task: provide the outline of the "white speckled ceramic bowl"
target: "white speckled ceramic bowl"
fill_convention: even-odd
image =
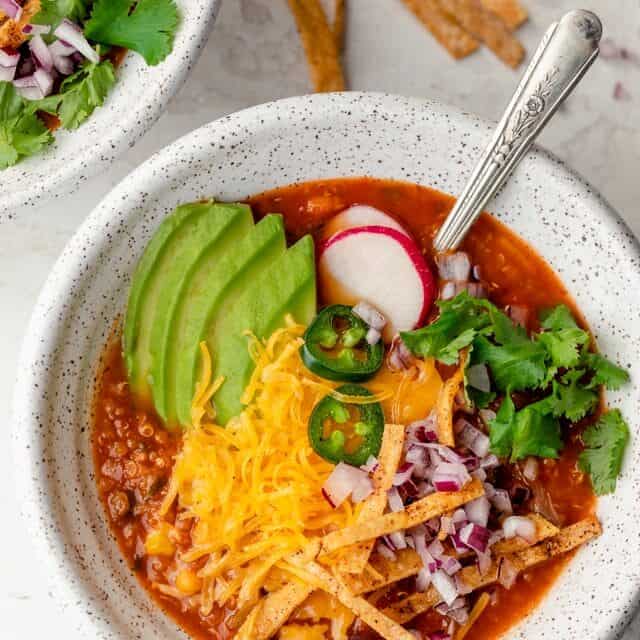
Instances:
[[[159,65],[149,67],[140,55],[130,51],[117,72],[118,81],[102,107],[97,109],[81,127],[74,131],[56,131],[54,143],[43,152],[28,158],[13,167],[0,171],[0,220],[17,216],[21,207],[31,207],[41,204],[49,198],[64,196],[76,190],[88,179],[110,164],[122,152],[136,143],[156,121],[164,110],[169,100],[180,88],[197,60],[215,20],[221,0],[177,0],[181,20],[172,53]]]
[[[296,98],[248,109],[199,129],[157,154],[126,178],[94,211],[69,244],[48,279],[28,329],[15,397],[15,458],[20,469],[26,517],[43,554],[48,561],[59,603],[70,603],[68,638],[182,638],[180,630],[155,607],[129,571],[110,535],[96,493],[89,440],[92,385],[100,355],[117,313],[123,310],[132,270],[155,227],[178,204],[210,196],[232,201],[266,189],[304,180],[359,175],[394,178],[432,186],[449,193],[459,193],[479,152],[489,138],[490,126],[474,117],[429,101],[374,94],[351,93]],[[611,640],[619,636],[636,609],[640,592],[640,512],[636,509],[640,492],[640,386],[640,249],[622,221],[588,185],[547,153],[537,150],[530,153],[490,209],[543,253],[571,290],[606,354],[630,367],[634,383],[609,399],[631,419],[635,435],[616,494],[600,501],[598,512],[604,524],[604,535],[579,552],[541,606],[508,637],[521,640]]]

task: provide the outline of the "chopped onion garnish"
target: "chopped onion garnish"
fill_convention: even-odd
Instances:
[[[484,469],[480,468],[469,472],[473,479],[474,478],[482,482],[486,481],[487,475]]]
[[[29,47],[38,65],[50,73],[53,68],[53,57],[48,47],[44,41],[41,35],[35,35],[29,42]]]
[[[366,342],[370,345],[376,345],[380,341],[382,336],[381,332],[373,328],[369,328],[366,334],[365,338]]]
[[[515,324],[519,325],[526,328],[530,313],[529,307],[518,305],[509,305],[507,309],[508,314]]]
[[[439,464],[434,473],[432,478],[432,482],[437,491],[460,491],[471,479],[466,467],[462,464],[458,463],[448,463],[444,462]]]
[[[432,576],[432,583],[442,599],[450,606],[458,596],[458,592],[456,584],[453,578],[448,575],[442,570],[437,570]]]
[[[375,472],[379,465],[378,459],[374,455],[370,455],[367,460],[365,464],[360,467],[364,472],[371,473]]]
[[[455,557],[449,556],[443,556],[441,560],[442,564],[442,568],[448,575],[452,576],[462,569],[462,565],[460,563]]]
[[[7,52],[0,48],[0,67],[16,67],[19,62],[21,57],[19,53],[11,54]]]
[[[461,542],[471,549],[480,553],[485,553],[487,549],[490,533],[486,527],[470,522],[461,529],[459,536]]]
[[[29,35],[45,35],[51,32],[51,25],[39,25],[27,24],[22,29],[23,33]]]
[[[504,588],[509,589],[513,586],[517,579],[518,575],[517,567],[510,561],[506,558],[502,558],[498,573],[498,581]]]
[[[376,550],[381,556],[390,561],[394,561],[397,559],[396,555],[392,549],[386,544],[382,542],[378,542],[376,546]]]
[[[411,422],[406,429],[406,438],[411,443],[433,443],[437,442],[437,435],[435,414],[432,413],[426,418],[422,420]]]
[[[322,489],[323,494],[333,507],[336,508],[342,504],[353,492],[362,493],[366,484],[370,485],[372,491],[373,489],[370,478],[367,473],[356,467],[340,462],[334,469],[325,482]]]
[[[451,463],[460,464],[464,464],[464,458],[449,447],[436,443],[417,443],[435,452],[441,459]]]
[[[361,502],[370,496],[374,490],[374,486],[367,474],[354,486],[351,496],[353,502],[357,504],[357,503]]]
[[[450,539],[456,553],[459,554],[464,554],[468,552],[468,547],[461,541],[459,533],[450,536]]]
[[[438,272],[441,279],[449,281],[462,282],[469,280],[471,269],[471,263],[467,254],[463,252],[457,252],[448,254],[442,254],[435,259],[438,267]]]
[[[60,39],[72,46],[86,58],[97,64],[100,60],[98,53],[91,46],[84,36],[82,30],[76,24],[65,18],[56,29],[53,33]]]
[[[391,370],[398,371],[409,369],[415,361],[415,358],[411,352],[406,346],[398,334],[393,339],[389,352],[388,361]]]
[[[441,290],[440,295],[441,300],[447,300],[451,299],[455,297],[457,293],[457,288],[456,283],[452,282],[445,282]]]
[[[38,100],[43,98],[46,96],[34,74],[13,80],[13,84],[19,94],[24,98],[28,100]]]
[[[500,466],[500,462],[497,456],[493,454],[490,454],[484,457],[483,457],[480,463],[481,468],[486,469],[491,469]]]
[[[526,479],[531,481],[535,481],[538,476],[539,467],[538,460],[532,456],[527,458],[527,459],[523,467],[523,474]]]
[[[417,591],[422,592],[426,591],[426,590],[431,583],[431,573],[427,569],[423,567],[419,571],[417,575],[416,582],[416,587]]]
[[[70,56],[76,52],[76,48],[66,43],[61,40],[56,40],[48,46],[53,56]]]
[[[0,81],[11,82],[15,77],[17,69],[17,65],[15,66],[7,66],[7,67],[0,65]]]
[[[20,20],[23,10],[21,6],[14,0],[0,0],[0,10],[10,19],[16,21]]]
[[[489,393],[491,389],[491,383],[487,367],[485,364],[477,364],[467,367],[466,374],[469,385],[483,392]]]
[[[481,458],[485,457],[489,453],[490,442],[489,437],[481,431],[463,419],[457,421],[457,425],[461,423],[464,425],[458,435],[458,439],[461,444],[472,451],[476,455]]]
[[[407,539],[403,531],[398,531],[392,533],[387,536],[390,542],[393,549],[398,550],[407,549]]]
[[[393,481],[393,486],[398,487],[402,485],[410,479],[413,473],[414,465],[408,462],[406,462],[401,465],[396,473],[395,473]]]
[[[536,526],[534,522],[528,518],[520,516],[508,516],[503,523],[503,531],[506,539],[510,539],[517,536],[522,538],[530,544],[535,543],[536,537]]]
[[[496,510],[503,514],[510,515],[513,513],[513,509],[511,501],[509,494],[506,490],[502,489],[496,489],[493,494],[489,498],[492,504]]]
[[[410,444],[405,457],[405,461],[413,465],[424,465],[428,464],[428,456],[427,451],[423,448],[414,444]]]
[[[479,498],[473,500],[465,505],[464,509],[468,520],[471,522],[486,528],[488,522],[490,509],[491,507],[489,500],[484,496],[480,496]]]
[[[386,325],[387,321],[383,314],[370,304],[364,301],[360,301],[353,307],[352,312],[359,317],[370,327],[380,332]]]
[[[440,531],[448,535],[455,534],[456,532],[455,526],[451,517],[447,516],[442,516],[440,520]]]
[[[389,507],[392,512],[398,512],[404,510],[404,506],[403,501],[398,491],[397,487],[393,486],[387,493]]]
[[[443,631],[438,631],[430,633],[428,640],[451,640],[451,636],[445,632]]]
[[[487,297],[487,292],[484,286],[480,283],[474,283],[472,282],[467,284],[465,288],[468,293],[471,297],[482,299]]]

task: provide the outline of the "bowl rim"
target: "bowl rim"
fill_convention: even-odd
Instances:
[[[100,201],[72,236],[56,261],[41,290],[29,321],[21,347],[12,401],[12,444],[14,460],[27,459],[15,475],[18,499],[22,505],[21,514],[41,560],[53,575],[60,575],[60,564],[69,562],[65,553],[56,548],[53,554],[41,524],[54,522],[54,514],[41,502],[32,498],[39,485],[38,466],[40,459],[38,452],[29,442],[29,431],[21,428],[29,424],[33,427],[32,397],[33,389],[29,372],[43,343],[53,342],[51,327],[39,309],[49,308],[51,297],[49,289],[69,280],[72,269],[65,261],[67,254],[77,250],[78,242],[94,227],[109,219],[111,202],[121,201],[146,176],[159,176],[162,168],[169,164],[173,153],[177,148],[192,150],[200,146],[198,139],[204,132],[215,131],[217,126],[251,121],[275,105],[302,107],[315,103],[322,104],[329,100],[353,107],[354,100],[400,101],[407,105],[447,115],[465,127],[492,130],[494,125],[487,120],[458,108],[432,99],[403,96],[384,92],[342,92],[342,93],[302,95],[264,103],[247,108],[215,120],[188,133],[155,153],[126,176]],[[640,242],[622,217],[590,183],[553,154],[540,146],[534,145],[529,154],[544,171],[554,170],[575,181],[606,217],[631,238],[631,247],[640,265]],[[65,578],[57,586],[61,605],[86,598],[86,591],[78,581]],[[616,631],[621,635],[640,610],[640,583],[637,584],[635,596],[631,598],[625,611],[628,616]],[[93,619],[92,624],[98,626],[105,623]],[[91,252],[100,250],[98,242]]]
[[[151,128],[163,113],[172,97],[180,90],[200,56],[217,16],[222,0],[196,0],[201,11],[186,20],[183,14],[172,53],[160,64],[163,72],[162,83],[168,90],[153,92],[152,100],[132,102],[119,132],[100,136],[91,147],[91,160],[87,162],[86,155],[80,153],[70,162],[66,162],[48,179],[36,185],[26,180],[22,189],[13,188],[0,195],[0,222],[5,218],[9,220],[18,217],[20,208],[28,205],[41,206],[50,200],[59,198],[75,192],[82,183],[93,177],[122,155],[125,150],[134,146]],[[83,132],[81,127],[69,133],[75,136],[81,136]],[[178,6],[183,6],[188,0],[177,0]],[[128,51],[127,56],[134,55]],[[184,49],[178,50],[181,45]]]

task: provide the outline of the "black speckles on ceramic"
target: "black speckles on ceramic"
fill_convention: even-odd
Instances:
[[[77,190],[86,180],[107,167],[123,152],[134,145],[159,118],[171,97],[179,90],[200,55],[218,12],[221,0],[176,0],[182,18],[172,52],[160,65],[148,66],[140,55],[130,52],[117,72],[118,80],[103,106],[97,109],[79,129],[73,131],[57,130],[53,144],[43,152],[28,158],[13,167],[0,171],[2,186],[0,193],[0,221],[16,216],[20,207],[35,207],[50,198],[65,196]]]
[[[212,196],[233,201],[266,189],[311,179],[366,175],[406,180],[458,194],[490,134],[490,126],[474,117],[428,101],[375,94],[349,93],[296,98],[253,108],[212,123],[177,141],[134,171],[97,207],[66,248],[47,282],[28,329],[15,397],[15,456],[20,469],[26,517],[48,565],[59,601],[68,605],[69,638],[180,638],[180,632],[153,605],[128,571],[107,529],[95,491],[88,430],[93,378],[101,350],[117,314],[123,311],[131,271],[155,227],[177,204]],[[637,608],[640,585],[640,435],[637,428],[640,411],[640,250],[625,224],[591,188],[547,153],[536,151],[530,153],[490,208],[523,236],[556,268],[591,325],[604,352],[632,369],[633,384],[609,397],[630,419],[635,435],[616,494],[600,501],[599,512],[606,533],[578,554],[539,609],[508,637],[520,640],[613,640]]]

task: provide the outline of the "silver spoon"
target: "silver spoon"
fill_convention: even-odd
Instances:
[[[584,10],[574,10],[564,15],[560,21],[552,24],[545,34],[496,129],[492,139],[473,171],[460,197],[444,222],[434,240],[435,252],[444,252],[456,249],[483,209],[512,172],[556,110],[578,83],[599,53],[598,45],[602,34],[602,24],[594,13]]]

